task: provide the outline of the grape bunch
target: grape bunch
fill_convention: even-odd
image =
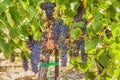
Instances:
[[[86,63],[87,57],[87,55],[85,53],[85,47],[84,38],[82,37],[79,38],[80,42],[80,47],[82,60],[83,63]]]
[[[59,45],[57,46],[61,53],[61,62],[62,66],[66,66],[67,64],[67,51],[68,51],[66,39],[69,38],[69,31],[70,31],[69,27],[68,27],[65,25],[64,25],[62,20],[60,21],[56,22],[58,21],[54,22],[53,21],[52,29],[51,27],[52,35],[53,39],[55,44]]]
[[[10,57],[10,62],[15,62],[15,54],[13,52]]]
[[[37,66],[39,61],[39,57],[41,49],[41,45],[39,41],[34,41],[34,45],[32,47],[31,52],[30,59],[32,70],[33,72],[37,73],[38,71],[38,67]]]
[[[42,3],[40,7],[41,7],[42,10],[44,10],[48,19],[51,20],[53,19],[53,15],[55,4],[54,3],[46,2],[44,3]]]
[[[69,33],[70,29],[65,25],[62,24],[60,27],[60,28],[61,36],[62,34],[65,38],[69,38]]]
[[[61,23],[59,22],[54,22],[51,29],[52,32],[52,36],[54,40],[54,43],[57,44],[59,40],[60,32],[60,27]]]
[[[28,69],[28,61],[25,56],[23,58],[22,56],[22,61],[24,70],[27,71]]]
[[[63,25],[63,21],[58,21],[60,22],[54,22],[51,29],[52,31],[52,36],[54,40],[55,44],[59,44],[58,43],[61,37],[68,38],[69,38],[69,31],[70,31],[69,27],[68,27],[65,25]]]
[[[67,66],[67,62],[68,56],[67,58],[67,53],[66,49],[63,49],[61,52],[61,65],[64,66],[62,67]]]
[[[31,54],[30,55],[30,59],[32,70],[33,72],[37,73],[38,71],[38,67],[37,66],[39,61],[39,57],[41,49],[41,43],[38,41],[33,40],[33,36],[28,36],[29,40],[27,41],[27,45],[30,50]]]
[[[61,51],[61,65],[64,66],[62,67],[67,66],[67,50],[68,52],[67,43],[64,41],[66,40],[61,40],[58,45],[58,47]]]

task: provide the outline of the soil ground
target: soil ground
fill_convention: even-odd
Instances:
[[[29,63],[29,69],[28,71],[24,71],[24,69],[22,67],[22,63],[19,59],[17,60],[13,63],[10,62],[10,60],[6,59],[5,58],[2,53],[1,55],[0,53],[0,80],[37,80],[37,78],[38,74],[34,74],[31,70],[31,67]],[[67,67],[60,67],[60,72],[58,80],[85,80],[81,77],[83,76],[82,72],[78,71],[80,70],[75,70],[75,69],[69,66]],[[54,80],[54,67],[51,67],[50,70],[49,80]]]

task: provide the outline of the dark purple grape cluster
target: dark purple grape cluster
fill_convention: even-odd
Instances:
[[[61,52],[61,64],[63,67],[67,66],[67,60],[68,58],[66,49],[63,49]]]
[[[60,50],[61,58],[61,64],[63,67],[67,66],[67,53],[68,49],[67,44],[65,40],[65,38],[61,37],[58,44],[58,49]]]
[[[10,57],[10,62],[15,62],[15,54],[13,52]]]
[[[58,21],[60,22],[54,22],[51,29],[52,30],[52,34],[55,44],[59,44],[58,43],[61,37],[62,37],[66,38],[64,39],[69,38],[69,31],[70,31],[69,27],[68,27],[62,23],[64,22],[62,21]]]
[[[54,3],[46,2],[41,4],[41,9],[43,9],[45,11],[47,18],[51,20],[53,18],[53,14],[55,5]]]
[[[58,49],[60,50],[61,56],[61,64],[63,67],[67,66],[67,50],[68,52],[67,43],[64,41],[66,40],[61,40],[58,44]]]
[[[62,66],[66,66],[67,64],[67,50],[68,52],[67,43],[65,40],[65,39],[69,38],[69,31],[70,31],[68,27],[67,26],[63,24],[63,21],[59,21],[59,22],[54,23],[51,30],[52,30],[52,33],[55,44],[59,45],[58,46],[59,51],[60,49],[61,55],[61,62]]]
[[[65,25],[61,25],[60,27],[61,35],[62,35],[66,38],[69,38],[69,33],[70,29]]]
[[[59,40],[60,32],[60,25],[62,25],[58,22],[54,22],[51,29],[52,31],[52,36],[54,40],[54,43],[57,44]]]
[[[84,38],[82,37],[79,38],[80,43],[80,47],[82,60],[83,63],[86,63],[87,57],[87,55],[85,53],[85,47]]]
[[[38,67],[37,66],[40,59],[39,58],[40,53],[41,49],[41,43],[38,41],[33,40],[33,36],[28,36],[29,41],[28,39],[27,44],[27,45],[31,52],[30,56],[30,60],[32,69],[33,72],[37,73],[38,71]]]
[[[23,67],[26,72],[28,69],[28,61],[25,56],[22,58]]]
[[[34,41],[34,45],[32,47],[31,52],[30,59],[32,70],[33,72],[37,73],[38,71],[38,70],[37,66],[40,59],[39,58],[40,53],[41,49],[41,45],[39,41]]]

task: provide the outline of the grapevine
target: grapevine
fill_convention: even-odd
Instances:
[[[28,69],[29,59],[30,57],[30,64],[33,72],[39,75],[39,79],[47,80],[46,74],[47,74],[48,67],[41,67],[41,64],[50,64],[50,56],[55,56],[55,62],[58,63],[61,61],[60,67],[67,67],[67,64],[70,64],[74,67],[82,71],[84,75],[85,79],[96,80],[94,79],[103,80],[110,80],[114,78],[116,80],[120,78],[120,72],[119,68],[120,61],[119,56],[120,58],[119,50],[120,52],[120,22],[120,10],[119,6],[120,0],[99,0],[101,1],[95,0],[65,0],[67,1],[61,0],[22,0],[14,1],[10,0],[6,1],[7,0],[2,0],[0,3],[0,52],[3,52],[5,57],[10,59],[10,62],[16,62],[17,57],[23,53],[21,52],[26,52],[22,58],[23,67],[26,72]],[[59,64],[55,68],[55,73],[59,72]],[[55,77],[56,80],[59,75],[60,74],[56,74]],[[68,58],[71,61],[68,63]],[[15,51],[17,47],[18,51]],[[59,59],[60,56],[60,61]]]

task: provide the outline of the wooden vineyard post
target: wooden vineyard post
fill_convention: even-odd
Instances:
[[[55,49],[55,62],[58,63],[58,65],[55,66],[55,80],[57,80],[58,76],[59,76],[59,50],[57,49]]]
[[[48,67],[42,67],[39,65],[38,80],[48,80],[47,75]],[[43,53],[44,59],[40,62],[43,63],[47,63],[45,64],[49,63],[49,59],[51,54],[51,52],[49,52],[45,53],[47,52]]]

